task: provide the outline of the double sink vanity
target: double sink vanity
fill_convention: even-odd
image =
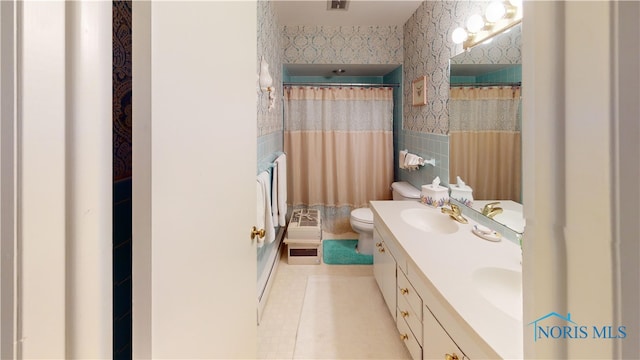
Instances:
[[[404,341],[413,359],[485,359],[508,358],[523,358],[522,323],[521,249],[517,244],[505,239],[501,241],[487,241],[473,234],[472,230],[477,223],[469,218],[467,225],[456,221],[438,208],[431,207],[416,201],[370,201],[374,217],[374,274],[387,305],[396,322],[400,336]]]

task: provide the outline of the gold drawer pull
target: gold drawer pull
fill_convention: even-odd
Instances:
[[[381,253],[384,253],[385,251],[386,250],[382,247],[381,247],[377,250]]]
[[[401,334],[400,336],[401,340],[405,340],[404,341],[408,340],[408,335],[406,334]]]
[[[407,311],[401,311],[401,315],[404,319],[405,318],[409,316],[409,312]]]
[[[401,288],[400,290],[401,294],[405,295],[409,293],[409,290],[406,288]]]
[[[458,355],[454,352],[453,354],[445,354],[445,360],[459,360],[459,359]]]
[[[375,245],[377,246],[375,247],[381,247],[382,245],[382,243],[381,242],[377,242]]]

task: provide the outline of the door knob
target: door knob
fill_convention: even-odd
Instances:
[[[448,360],[459,360],[459,359],[458,355],[454,352],[453,354],[445,354],[445,359]]]
[[[263,229],[258,230],[255,226],[253,226],[251,232],[251,240],[254,240],[257,235],[259,238],[263,238],[265,235],[265,230]]]

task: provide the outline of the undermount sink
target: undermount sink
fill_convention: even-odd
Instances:
[[[502,213],[498,214],[493,217],[494,220],[499,222],[517,232],[522,233],[524,230],[525,224],[525,220],[521,212],[516,211],[512,210],[504,209]]]
[[[513,318],[518,320],[522,320],[522,272],[496,267],[486,267],[475,270],[472,275],[472,281],[476,290],[488,301],[494,306]]]
[[[450,234],[458,231],[459,227],[457,223],[447,215],[432,210],[422,209],[406,209],[401,212],[401,219],[408,224],[418,229],[429,233]]]

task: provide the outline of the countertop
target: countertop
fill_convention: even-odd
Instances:
[[[375,218],[381,220],[395,238],[411,261],[466,324],[500,357],[510,359],[523,359],[523,340],[522,303],[519,304],[519,319],[509,315],[483,297],[474,287],[473,274],[475,270],[487,267],[494,267],[521,272],[521,250],[519,246],[505,239],[499,242],[492,242],[479,238],[471,232],[473,225],[477,223],[470,219],[468,224],[458,224],[460,228],[456,233],[447,235],[424,232],[407,224],[401,217],[401,212],[406,209],[426,209],[445,216],[440,209],[425,205],[417,201],[370,201],[371,207]],[[447,329],[447,324],[442,322],[443,327]]]

